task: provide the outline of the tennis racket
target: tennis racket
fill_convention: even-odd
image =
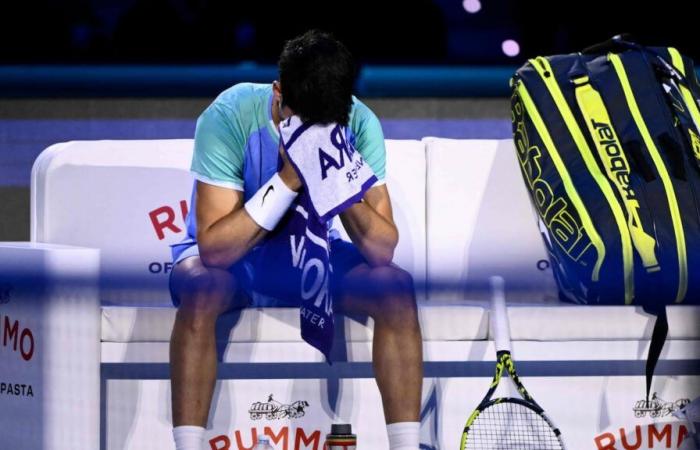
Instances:
[[[467,420],[462,436],[460,450],[565,450],[560,432],[524,387],[517,375],[514,362],[511,356],[509,327],[506,311],[503,277],[498,276],[490,277],[491,293],[491,314],[497,357],[495,375],[488,391],[480,403]],[[505,368],[521,398],[506,397],[492,398],[501,380]]]

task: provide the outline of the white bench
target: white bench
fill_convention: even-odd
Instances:
[[[387,141],[387,178],[400,238],[394,261],[411,272],[421,287],[426,280],[431,288],[418,292],[426,365],[422,419],[422,443],[432,448],[454,448],[468,414],[483,396],[493,369],[493,347],[489,339],[487,293],[480,289],[491,274],[502,273],[514,288],[507,292],[515,356],[527,386],[563,429],[569,448],[590,449],[620,439],[620,428],[633,433],[636,425],[649,426],[650,412],[632,410],[644,394],[643,368],[653,319],[635,307],[586,307],[560,304],[546,254],[510,141],[425,139],[421,141]],[[127,287],[104,279],[101,292],[102,447],[109,449],[171,449],[168,368],[168,345],[174,314],[167,289],[170,256],[167,244],[179,241],[184,233],[183,213],[189,203],[192,181],[188,172],[192,143],[188,140],[75,142],[53,145],[37,159],[32,175],[32,241],[101,249],[101,275],[132,280]],[[286,436],[290,448],[312,448],[335,420],[352,421],[365,450],[387,448],[381,405],[371,373],[371,324],[345,319],[339,330],[338,363],[328,368],[320,354],[300,340],[298,329],[298,312],[295,308],[250,309],[221,320],[220,371],[208,435],[213,449],[250,447],[252,429],[274,435],[280,449]],[[700,327],[700,307],[669,307],[670,332],[652,389],[667,402],[700,396]],[[303,417],[292,419],[252,419],[248,410],[254,402],[265,402],[270,394],[284,404],[300,400],[309,402]],[[654,420],[673,421],[669,415]],[[671,431],[681,433],[678,422]]]

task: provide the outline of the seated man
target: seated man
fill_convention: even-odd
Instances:
[[[311,31],[286,43],[279,61],[280,81],[270,84],[238,84],[220,94],[198,119],[195,137],[195,147],[191,169],[196,179],[188,225],[188,238],[173,247],[174,267],[170,281],[173,300],[178,309],[171,339],[170,356],[174,436],[177,450],[200,450],[216,379],[217,357],[215,342],[215,322],[223,312],[248,306],[291,306],[283,300],[260,296],[255,273],[264,270],[264,263],[251,257],[265,243],[269,230],[253,219],[256,214],[282,215],[303,186],[280,144],[279,123],[292,114],[312,123],[337,123],[345,127],[348,138],[369,165],[379,181],[367,190],[360,202],[354,203],[339,215],[353,243],[342,241],[335,230],[330,230],[331,292],[340,311],[368,315],[374,319],[373,366],[382,399],[391,450],[418,450],[419,417],[422,379],[422,345],[412,278],[408,273],[391,263],[399,235],[393,220],[390,198],[385,183],[385,147],[380,123],[370,109],[351,95],[355,71],[351,55],[344,45],[323,32]],[[278,209],[250,215],[249,210],[259,206],[246,204],[259,191],[264,191],[263,203]]]

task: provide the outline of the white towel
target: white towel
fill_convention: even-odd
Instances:
[[[304,124],[298,116],[292,116],[281,123],[280,130],[282,144],[308,192],[310,200],[310,205],[314,213],[322,222],[326,221],[361,199],[364,194],[377,180],[376,176],[358,151],[352,146],[347,138],[344,127],[338,124],[318,125]]]

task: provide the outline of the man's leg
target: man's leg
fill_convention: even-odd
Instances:
[[[376,379],[381,395],[392,449],[418,448],[417,437],[417,428],[420,414],[422,381],[423,377],[422,338],[418,320],[413,281],[409,273],[395,266],[378,267],[374,268],[364,263],[355,267],[345,274],[341,282],[340,289],[341,310],[349,313],[356,312],[370,316],[374,321],[373,356],[373,365]],[[415,440],[414,444],[406,445],[392,442],[392,431],[396,431],[400,434],[410,429],[409,434],[416,435],[408,440]]]
[[[172,292],[180,301],[170,341],[170,361],[173,425],[184,433],[206,427],[211,401],[216,380],[217,358],[215,336],[215,324],[218,317],[224,312],[232,308],[244,306],[235,294],[238,288],[237,281],[229,271],[205,267],[198,256],[192,256],[178,263],[172,271]],[[175,433],[177,441],[178,429]],[[184,437],[184,442],[190,438]]]

